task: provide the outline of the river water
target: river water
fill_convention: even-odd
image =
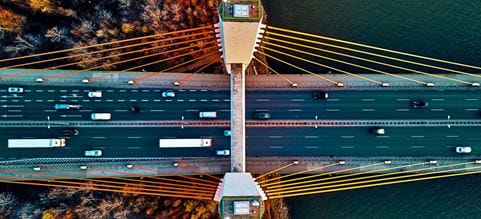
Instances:
[[[481,0],[475,0],[285,0],[264,0],[270,25],[311,33],[412,53],[481,66]],[[299,197],[289,199],[292,208],[293,218],[419,218],[481,218],[481,175],[461,177],[356,190]]]

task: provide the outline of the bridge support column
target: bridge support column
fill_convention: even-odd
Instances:
[[[245,113],[245,68],[243,64],[230,64],[226,69],[230,72],[231,86],[231,133],[231,172],[238,172],[242,173],[245,172]]]

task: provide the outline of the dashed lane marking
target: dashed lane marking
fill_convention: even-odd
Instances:
[[[355,147],[353,146],[341,146],[342,149],[352,149]]]
[[[457,138],[460,136],[458,135],[446,135],[446,138]]]
[[[106,139],[106,137],[102,136],[95,136],[91,138],[95,139]]]
[[[268,99],[256,99],[257,102],[267,102],[270,100]]]
[[[467,111],[479,111],[479,109],[464,109]]]
[[[219,102],[219,99],[212,99],[213,102]]]
[[[139,139],[142,137],[138,136],[129,136],[128,139]]]
[[[424,138],[424,136],[411,136],[411,138]]]
[[[119,92],[128,92],[125,90],[119,90]]]
[[[327,99],[327,101],[331,102],[335,102],[340,101],[340,99],[334,98],[330,99]]]
[[[177,102],[184,102],[184,100],[182,99],[177,99]]]
[[[155,99],[152,101],[156,102],[160,102],[162,100],[158,99]]]
[[[426,146],[411,146],[411,148],[424,148]]]
[[[445,101],[445,99],[432,99],[432,101]]]
[[[396,109],[396,111],[409,111],[409,109]]]
[[[196,100],[194,99],[190,99],[187,101],[192,102],[196,102]]]
[[[207,102],[209,100],[205,99],[202,99],[199,101],[203,102]]]
[[[338,112],[341,110],[339,109],[326,109],[327,112]]]
[[[157,109],[152,109],[149,111],[154,112],[162,112],[165,110]]]
[[[354,136],[341,136],[341,138],[354,138]]]
[[[223,109],[220,111],[225,112],[230,112],[230,110],[228,109]]]
[[[138,100],[134,99],[132,99],[128,101],[132,102],[136,102]]]
[[[113,100],[109,99],[107,100],[105,101],[107,102],[113,102]]]
[[[129,110],[117,109],[113,111],[117,112],[126,112]]]
[[[292,112],[300,112],[303,110],[301,109],[290,109],[287,111]]]
[[[376,110],[374,109],[362,109],[363,112],[373,112]]]
[[[316,146],[305,146],[306,149],[317,149],[320,147]]]
[[[269,138],[282,138],[282,136],[269,136]]]
[[[188,109],[184,111],[189,112],[196,112],[200,110],[198,110],[192,109]]]
[[[318,136],[305,136],[305,138],[310,139],[314,139],[315,138],[316,139],[320,137]]]
[[[281,149],[284,147],[282,146],[270,146],[271,149]]]
[[[431,111],[444,111],[444,109],[431,109]]]
[[[360,99],[365,102],[370,102],[375,101],[375,99]]]
[[[395,99],[398,101],[409,101],[409,99]]]
[[[150,101],[146,99],[142,99],[141,102],[148,102]]]
[[[386,149],[391,147],[389,146],[378,146],[375,148],[382,149]]]
[[[141,149],[141,147],[128,147],[128,149]]]
[[[258,109],[254,110],[257,112],[270,111],[268,109]]]
[[[297,102],[306,101],[304,99],[291,99],[291,101]]]
[[[47,90],[47,92],[55,92],[55,90]]]
[[[465,101],[478,101],[478,99],[474,98],[469,98],[465,99]]]

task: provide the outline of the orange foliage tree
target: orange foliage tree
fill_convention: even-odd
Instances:
[[[25,17],[17,14],[10,10],[9,9],[0,7],[0,29],[2,29],[11,32],[21,32],[22,28],[23,25],[25,21]]]

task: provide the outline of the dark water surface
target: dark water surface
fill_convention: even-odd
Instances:
[[[342,39],[386,48],[481,66],[481,0],[302,0],[264,0],[270,25]],[[481,175],[468,176],[364,189],[300,197],[290,199],[294,218],[435,218],[481,218]]]

